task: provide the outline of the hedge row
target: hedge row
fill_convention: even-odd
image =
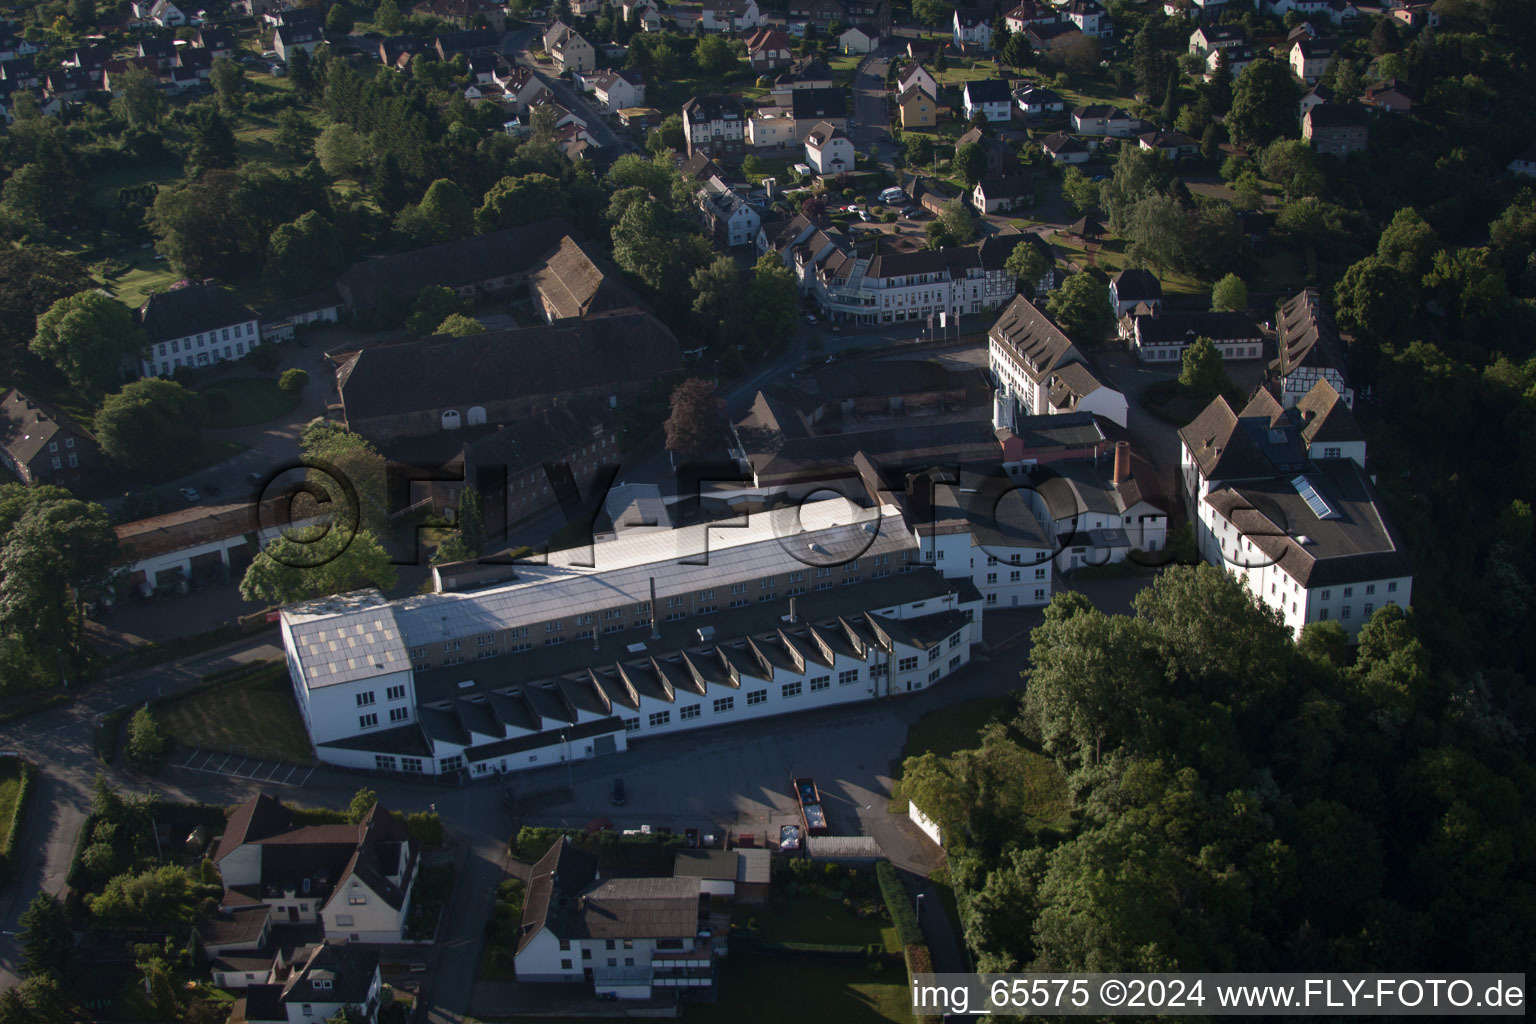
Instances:
[[[911,899],[894,866],[887,860],[881,859],[875,867],[882,894],[903,947],[922,943],[923,937]]]
[[[20,773],[19,789],[12,819],[0,841],[0,882],[9,881],[15,874],[14,853],[22,823],[25,817],[28,803],[34,789],[36,769],[30,762],[16,759]]]
[[[925,944],[915,943],[905,946],[904,957],[907,969],[909,987],[915,984],[917,975],[934,973],[930,950]],[[921,1024],[938,1024],[944,1018],[934,1015],[918,1015],[915,1019]]]

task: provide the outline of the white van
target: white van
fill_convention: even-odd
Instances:
[[[889,204],[906,200],[906,193],[899,187],[893,187],[882,191],[879,195],[880,202]]]

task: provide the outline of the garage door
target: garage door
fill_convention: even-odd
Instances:
[[[613,754],[616,750],[616,740],[612,734],[595,737],[594,742],[594,751],[595,755]]]

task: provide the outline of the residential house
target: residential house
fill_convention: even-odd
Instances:
[[[556,246],[564,236],[577,234],[565,220],[549,219],[408,252],[371,258],[355,264],[336,278],[336,291],[353,313],[366,319],[376,313],[396,324],[399,320],[394,311],[404,312],[421,289],[431,284],[451,288],[462,297],[474,300],[492,296],[508,296],[524,288],[542,256]]]
[[[196,30],[193,41],[196,48],[207,50],[212,57],[234,57],[237,49],[236,39],[233,30],[224,26],[210,26],[205,24]]]
[[[1412,28],[1425,27],[1436,28],[1440,23],[1440,13],[1434,10],[1433,3],[1423,2],[1412,2],[1414,3],[1399,4],[1392,6],[1387,13],[1396,20]]]
[[[775,79],[770,95],[771,102],[776,105],[787,106],[792,103],[793,92],[810,89],[832,89],[836,84],[830,67],[819,58],[809,57],[795,63],[790,70],[782,74]]]
[[[730,95],[708,95],[693,97],[683,104],[682,113],[688,156],[702,153],[712,159],[729,163],[739,163],[745,153],[745,116],[739,100]]]
[[[146,33],[138,39],[137,52],[140,57],[150,58],[154,61],[156,70],[168,70],[176,64],[176,48],[174,36],[168,33]],[[115,62],[109,62],[103,68],[110,65]]]
[[[180,366],[203,367],[248,355],[260,342],[257,314],[238,301],[233,294],[217,286],[191,283],[149,296],[137,315],[148,340],[146,354],[140,362],[140,373],[145,376],[169,376]]]
[[[770,26],[764,26],[755,30],[746,42],[746,47],[748,62],[752,69],[760,74],[789,66],[793,59],[793,44],[786,32],[781,28]]]
[[[275,31],[273,39],[273,48],[279,59],[286,63],[291,61],[294,53],[301,49],[310,54],[325,41],[321,27],[305,25],[280,25]]]
[[[789,0],[786,18],[791,36],[803,36],[807,26],[813,27],[819,35],[826,36],[833,22],[843,22],[847,17],[847,10],[840,0]]]
[[[1509,162],[1506,169],[1511,173],[1527,176],[1536,177],[1536,143],[1533,143]]]
[[[1005,22],[1010,32],[1015,33],[1023,32],[1028,26],[1055,23],[1060,19],[1056,9],[1049,4],[1032,0],[1024,0],[1005,14]]]
[[[933,98],[919,84],[914,83],[898,94],[897,103],[900,113],[902,129],[932,127],[937,124],[937,107]]]
[[[1276,610],[1297,637],[1309,622],[1336,620],[1351,637],[1385,604],[1410,604],[1413,579],[1412,563],[1364,466],[1365,439],[1342,397],[1326,380],[1318,380],[1297,405],[1285,408],[1261,388],[1240,412],[1220,396],[1180,432],[1182,485],[1202,558],[1237,575],[1257,601]]]
[[[1361,99],[1362,103],[1390,113],[1408,112],[1412,109],[1413,97],[1413,89],[1407,84],[1393,77],[1367,87]]]
[[[1020,112],[1031,118],[1061,113],[1065,110],[1065,101],[1060,95],[1051,90],[1031,85],[1023,85],[1014,92],[1014,104]]]
[[[1012,96],[1007,81],[1000,79],[968,80],[963,87],[962,102],[963,115],[969,123],[979,111],[990,124],[1007,124],[1011,119]]]
[[[499,37],[493,29],[481,28],[441,34],[434,38],[433,48],[437,53],[440,60],[447,61],[458,55],[464,55],[467,59],[482,55],[495,55],[499,49]]]
[[[921,62],[913,61],[906,66],[898,76],[897,85],[897,94],[903,94],[908,90],[915,87],[927,94],[932,99],[937,99],[939,90],[935,78]]]
[[[1071,0],[1060,9],[1065,19],[1087,36],[1103,39],[1109,39],[1113,34],[1112,22],[1104,6],[1096,0]]]
[[[56,99],[61,103],[81,103],[91,92],[95,91],[95,80],[93,72],[77,68],[56,68],[46,72],[43,79],[44,96],[48,98]]]
[[[711,178],[698,197],[705,224],[717,246],[724,248],[753,244],[761,225],[761,216],[742,193],[729,187],[720,178]]]
[[[1302,136],[1319,152],[1343,158],[1351,153],[1364,151],[1368,147],[1370,114],[1364,107],[1350,103],[1326,103],[1310,107],[1303,118]]]
[[[979,145],[986,158],[984,176],[999,176],[1012,175],[1018,168],[1018,157],[1010,146],[995,137],[984,134],[979,128],[972,128],[960,136],[955,143],[956,149],[971,144]]]
[[[1143,123],[1122,109],[1102,104],[1091,104],[1074,108],[1071,115],[1073,131],[1079,134],[1095,137],[1131,138],[1138,134]]]
[[[152,24],[166,28],[179,28],[188,24],[188,16],[171,0],[136,0],[131,6],[131,12],[134,20],[141,24]]]
[[[794,121],[797,140],[802,140],[820,123],[825,122],[840,130],[846,130],[848,121],[847,94],[840,88],[808,88],[794,90],[790,96],[790,111]]]
[[[557,402],[580,398],[617,403],[635,396],[654,376],[682,365],[676,337],[648,313],[630,307],[563,320],[544,326],[495,331],[457,338],[437,336],[407,342],[370,346],[353,355],[336,372],[341,404],[348,428],[379,445],[480,425],[506,422]]]
[[[404,938],[419,861],[419,845],[402,822],[376,802],[359,823],[335,825],[297,825],[290,809],[264,792],[236,807],[210,855],[224,884],[220,910],[266,905],[278,922],[318,924],[330,939],[341,942],[398,943]],[[415,711],[393,692],[367,690],[347,702],[346,715],[375,725],[386,712],[390,721],[410,721]],[[305,714],[313,709],[300,705]]]
[[[493,82],[502,88],[505,105],[514,113],[523,114],[537,101],[552,94],[531,67],[520,64],[508,64],[497,68],[493,74]]]
[[[319,943],[300,947],[289,961],[280,954],[271,961],[267,982],[249,984],[231,1006],[231,1019],[249,1024],[309,1024],[313,1021],[332,1019],[345,1012],[366,1024],[377,1024],[382,992],[379,951],[358,946]]]
[[[746,144],[756,150],[780,149],[800,146],[804,141],[797,129],[797,123],[791,108],[780,106],[757,107],[748,119],[746,129]],[[701,152],[698,157],[706,159]],[[807,133],[814,123],[806,128]]]
[[[1276,317],[1277,356],[1270,364],[1268,374],[1269,383],[1278,391],[1281,402],[1287,408],[1294,406],[1311,391],[1318,380],[1326,380],[1342,397],[1346,405],[1352,406],[1354,394],[1348,385],[1347,366],[1347,350],[1333,319],[1316,288],[1308,288],[1281,304]]]
[[[617,269],[605,258],[585,244],[567,236],[551,251],[545,254],[530,276],[529,289],[532,303],[548,323],[626,309],[632,310],[645,309],[645,303],[630,289]]]
[[[850,171],[855,167],[855,150],[852,142],[844,132],[827,122],[819,122],[807,135],[805,142],[806,161],[815,173],[824,175]]]
[[[1054,22],[1034,23],[1024,26],[1024,37],[1034,51],[1048,53],[1054,50],[1065,47],[1083,36],[1082,31],[1072,22],[1064,20]]]
[[[574,31],[573,27],[560,18],[552,18],[545,27],[540,37],[541,48],[547,53],[560,38]]]
[[[1088,366],[1086,355],[1032,302],[1022,296],[1015,297],[989,331],[989,367],[996,388],[994,426],[1017,430],[1020,417],[1082,412],[1102,416],[1124,427],[1127,419],[1126,396],[1110,387]]]
[[[1299,103],[1299,116],[1303,121],[1307,113],[1311,108],[1324,103],[1331,103],[1334,99],[1334,92],[1327,86],[1320,82],[1304,93]]]
[[[838,38],[838,50],[845,55],[861,55],[870,53],[878,46],[881,37],[875,30],[856,25],[846,29]]]
[[[1006,176],[986,176],[979,181],[973,191],[973,203],[978,211],[985,214],[1001,213],[1031,206],[1034,200],[1034,175],[1020,173]]]
[[[701,878],[688,876],[600,879],[596,855],[561,837],[532,868],[515,955],[518,977],[533,982],[590,983],[597,996],[616,999],[647,999],[655,991],[712,990],[720,958],[725,955],[727,929],[723,920],[713,926],[701,896]]]
[[[122,94],[124,78],[130,70],[141,70],[158,79],[161,69],[154,57],[134,57],[110,61],[102,70],[102,89],[116,97]]]
[[[1200,141],[1179,131],[1163,131],[1159,130],[1142,134],[1139,138],[1139,149],[1162,153],[1171,161],[1176,162],[1184,159],[1198,157],[1200,153]]]
[[[1041,141],[1042,148],[1055,163],[1068,164],[1078,164],[1087,162],[1091,156],[1091,150],[1081,139],[1063,132],[1056,132]]]
[[[1294,74],[1303,81],[1309,84],[1315,83],[1323,74],[1329,64],[1339,51],[1339,41],[1335,38],[1318,38],[1303,36],[1291,44],[1288,61]]]
[[[1224,359],[1230,361],[1262,358],[1264,351],[1262,331],[1251,319],[1241,313],[1229,312],[1160,312],[1134,316],[1129,340],[1138,360],[1166,365],[1180,361],[1184,350],[1198,338],[1205,337],[1212,341]]]
[[[11,387],[0,398],[0,461],[23,485],[52,484],[68,486],[84,480],[100,463],[99,447],[93,435],[69,417],[46,402],[30,397]]]
[[[986,52],[991,48],[992,17],[991,8],[957,7],[953,16],[952,27],[952,40],[956,51],[964,53]]]
[[[403,71],[408,65],[411,57],[426,50],[428,45],[420,36],[408,34],[381,39],[378,44],[378,54],[381,63],[384,67]],[[524,69],[531,75],[531,69]]]
[[[950,41],[942,39],[909,38],[899,52],[910,60],[921,63],[931,63],[937,59],[939,55],[950,49]]]
[[[596,53],[592,44],[583,36],[572,28],[552,34],[546,33],[546,48],[557,69],[562,72],[584,72],[593,70],[596,66]]]
[[[844,12],[842,23],[847,27],[860,29],[876,42],[891,35],[893,20],[893,14],[889,0],[842,0]]]
[[[212,53],[204,49],[183,46],[177,48],[175,70],[192,70],[200,81],[207,81],[211,79],[213,59]]]
[[[594,99],[601,110],[612,112],[625,108],[643,106],[645,99],[645,86],[642,72],[632,69],[602,71],[592,79]]]
[[[503,5],[487,0],[421,0],[412,7],[412,13],[431,17],[462,29],[487,27],[499,33],[505,31],[506,10]]]
[[[705,31],[737,34],[757,28],[761,19],[757,0],[704,0],[701,10],[700,23]]]
[[[1206,70],[1205,77],[1208,81],[1216,76],[1222,64],[1226,64],[1229,73],[1235,80],[1259,55],[1259,50],[1255,47],[1246,44],[1236,46],[1213,49],[1205,57]]]
[[[1190,35],[1188,53],[1192,56],[1204,58],[1218,49],[1238,47],[1244,44],[1246,36],[1244,26],[1237,24],[1227,24],[1223,25],[1205,24],[1196,28]]]
[[[1133,450],[1129,441],[1120,440],[1112,446],[1110,459],[1090,458],[1066,458],[1014,468],[1033,511],[1044,528],[1044,535],[1057,571],[1068,572],[1084,567],[1124,562],[1135,551],[1153,552],[1165,549],[1170,503],[1158,482],[1158,475],[1150,462]],[[1019,424],[1028,434],[1041,429],[1033,425],[1056,417],[1023,418]]]
[[[227,991],[238,992],[253,984],[269,984],[274,969],[287,964],[271,947],[272,909],[264,904],[231,911],[222,911],[210,917],[201,917],[193,924],[193,950],[208,962],[214,984]]]
[[[1163,304],[1163,295],[1160,281],[1151,271],[1140,268],[1128,268],[1118,272],[1110,280],[1110,290],[1118,318],[1131,312],[1139,305],[1146,305],[1150,311],[1160,312]]]
[[[643,31],[660,31],[662,24],[662,19],[655,0],[622,0],[619,6],[620,13],[627,23],[637,19]]]

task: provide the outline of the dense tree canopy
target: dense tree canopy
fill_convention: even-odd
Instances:
[[[105,399],[95,421],[97,437],[104,453],[121,467],[142,479],[162,479],[173,476],[196,464],[202,452],[202,425],[207,415],[202,398],[176,382],[161,378],[144,378],[130,383]]]
[[[700,378],[690,378],[677,385],[671,396],[671,411],[665,425],[665,444],[670,451],[687,456],[699,456],[713,453],[721,443],[722,420],[722,404],[710,382]]]
[[[1050,293],[1047,302],[1048,311],[1062,329],[1075,342],[1091,347],[1107,339],[1114,327],[1114,310],[1108,286],[1088,273],[1071,274],[1061,286]]]

